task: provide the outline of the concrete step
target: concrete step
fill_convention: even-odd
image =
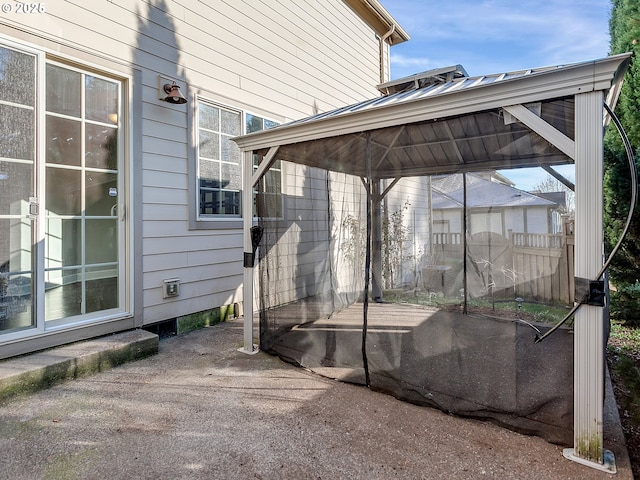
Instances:
[[[121,364],[137,360],[158,353],[159,336],[140,329],[105,336],[10,359],[0,361],[0,403],[13,397],[26,394],[49,387],[55,384],[71,379],[110,369]]]

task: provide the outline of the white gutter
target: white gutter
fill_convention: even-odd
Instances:
[[[385,83],[386,79],[384,73],[385,69],[384,60],[384,45],[386,41],[394,32],[396,27],[395,23],[391,25],[390,30],[381,37],[379,43],[379,52],[380,74],[380,84]]]

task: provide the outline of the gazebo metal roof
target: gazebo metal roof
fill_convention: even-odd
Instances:
[[[366,170],[364,153],[369,135],[373,160],[371,176],[379,178],[436,174],[514,167],[550,166],[572,162],[574,154],[574,94],[600,90],[608,92],[607,102],[612,108],[617,99],[622,74],[625,70],[629,55],[623,54],[597,60],[561,66],[539,68],[492,75],[466,77],[461,66],[449,67],[455,74],[447,81],[442,69],[433,72],[445,79],[419,88],[379,97],[288,123],[275,128],[234,138],[241,150],[265,154],[270,147],[278,147],[278,158],[296,163],[363,176]],[[398,86],[402,81],[389,82]],[[407,84],[411,83],[412,77],[407,77]]]

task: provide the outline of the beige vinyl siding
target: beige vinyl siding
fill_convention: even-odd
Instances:
[[[226,32],[224,28],[212,38],[210,27],[202,16],[197,15],[188,17],[189,26],[195,29],[194,38],[185,38],[184,51],[197,58],[199,52],[204,52],[202,45],[210,45],[215,57],[199,58],[203,66],[227,69],[239,75],[242,89],[260,96],[265,100],[285,104],[293,102],[292,106],[299,110],[299,114],[291,113],[291,118],[309,114],[308,105],[296,106],[309,95],[327,104],[318,106],[321,110],[338,106],[375,94],[374,84],[362,81],[362,76],[352,71],[369,71],[368,75],[375,75],[378,63],[375,37],[372,31],[355,31],[353,23],[345,20],[344,15],[354,16],[342,2],[251,2],[235,2],[231,5],[222,4],[210,13],[213,17],[221,15],[238,26],[237,32]],[[343,51],[345,45],[367,45],[371,45],[367,66],[362,59],[368,56],[362,52],[347,56]],[[266,91],[259,90],[260,85],[267,87]],[[312,87],[305,92],[305,85]],[[192,80],[199,84],[197,77]]]
[[[430,213],[427,207],[428,203],[424,199],[429,193],[428,177],[405,177],[398,182],[388,194],[384,203],[387,207],[389,216],[397,212],[401,212],[403,226],[405,230],[406,238],[403,243],[402,255],[405,260],[397,271],[397,278],[393,278],[396,285],[401,283],[407,274],[411,273],[416,265],[425,259],[429,251],[431,243],[430,238]],[[388,179],[387,184],[392,183]]]
[[[223,1],[163,0],[151,1],[129,0],[54,0],[46,3],[47,13],[43,15],[5,16],[0,19],[2,33],[83,65],[140,72],[141,84],[132,85],[141,98],[142,138],[130,139],[143,154],[129,159],[130,165],[141,165],[142,176],[134,179],[133,190],[142,192],[142,209],[130,213],[140,227],[134,231],[142,247],[142,272],[134,272],[135,284],[142,285],[143,321],[148,324],[242,300],[242,230],[189,230],[189,209],[196,196],[189,175],[189,152],[192,132],[188,129],[190,106],[165,104],[157,99],[158,75],[178,81],[184,95],[193,103],[192,93],[197,90],[213,101],[280,121],[299,118],[376,96],[379,79],[378,41],[374,32],[341,0]],[[180,297],[162,299],[162,279],[178,277],[181,282]],[[316,259],[309,257],[307,266],[295,273],[311,273]]]
[[[376,94],[375,85],[378,78],[377,40],[373,31],[361,22],[342,1],[321,2],[235,2],[229,5],[222,2],[195,3],[184,0],[184,7],[178,2],[157,2],[165,11],[146,3],[132,0],[116,2],[97,1],[88,6],[78,2],[58,2],[49,8],[46,15],[31,16],[30,30],[51,32],[53,39],[71,47],[78,46],[91,57],[97,54],[160,72],[187,72],[187,82],[218,90],[242,90],[243,95],[252,94],[279,109],[285,106],[292,111],[286,117],[293,118],[313,113],[308,98],[317,99],[316,109],[322,110],[361,100]],[[260,86],[275,86],[280,89],[260,91]],[[362,82],[362,72],[374,81]],[[369,47],[344,49],[345,45]],[[262,81],[251,83],[262,76]]]
[[[531,208],[526,211],[526,219],[527,233],[531,233],[544,234],[551,233],[550,216],[547,208],[543,207]]]
[[[514,207],[506,210],[505,215],[505,228],[506,232],[510,231],[517,232],[525,232],[525,210],[522,208],[518,208]]]
[[[463,228],[462,224],[463,214],[461,209],[442,209],[438,210],[433,210],[433,221],[443,221],[448,223],[449,227],[449,233],[456,233],[460,234],[463,233]]]
[[[287,229],[277,230],[278,242],[271,246],[272,255],[268,255],[266,268],[271,272],[268,281],[277,283],[278,294],[277,299],[278,303],[287,303],[302,298],[319,294],[323,291],[323,284],[329,277],[326,269],[328,232],[328,208],[326,187],[327,183],[327,173],[317,169],[311,169],[300,165],[285,163],[282,168],[287,172],[288,189],[285,210]]]
[[[544,234],[553,233],[550,222],[550,214],[547,207],[531,207],[526,209],[518,208],[507,208],[504,215],[505,221],[505,229],[518,233],[522,232],[527,233]]]

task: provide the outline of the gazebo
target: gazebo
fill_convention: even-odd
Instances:
[[[243,191],[257,193],[257,202],[244,201],[244,353],[254,353],[254,283],[255,253],[259,248],[260,285],[259,302],[261,347],[289,360],[332,376],[387,391],[401,398],[463,414],[489,418],[526,433],[534,433],[559,443],[567,443],[559,424],[572,416],[573,447],[565,449],[565,457],[612,473],[616,462],[603,445],[604,361],[607,318],[601,296],[584,293],[598,288],[603,278],[596,278],[603,265],[603,132],[610,119],[604,107],[614,108],[630,56],[625,54],[580,63],[469,78],[461,65],[438,69],[379,85],[380,97],[233,139],[244,153]],[[539,167],[561,178],[554,166],[575,164],[575,246],[572,276],[576,286],[576,306],[571,334],[536,343],[550,328],[521,315],[524,267],[515,267],[515,256],[497,268],[496,232],[473,233],[471,218],[464,217],[460,259],[423,256],[421,270],[442,274],[440,285],[411,279],[407,282],[413,298],[429,298],[419,309],[386,300],[390,293],[383,283],[387,268],[381,254],[387,228],[382,206],[389,194],[410,177],[412,198],[424,198],[424,208],[416,218],[424,224],[424,248],[435,252],[430,211],[430,179],[434,175],[462,175],[473,172]],[[572,385],[563,385],[573,404],[543,411],[556,401],[537,397],[536,388],[550,380],[549,391],[561,389],[565,378],[557,378],[553,361],[571,366]],[[358,322],[339,319],[356,304]],[[510,299],[516,306],[503,315],[496,306]],[[554,276],[555,265],[541,275],[544,283]],[[493,369],[498,379],[483,380],[484,371]],[[483,295],[474,296],[473,281],[482,287]],[[445,275],[452,275],[452,287],[445,290]],[[513,384],[499,393],[494,385]],[[304,283],[291,280],[295,275],[305,276]],[[375,308],[388,308],[378,319]],[[544,303],[546,296],[537,292],[538,303]],[[510,424],[512,416],[523,419]]]

